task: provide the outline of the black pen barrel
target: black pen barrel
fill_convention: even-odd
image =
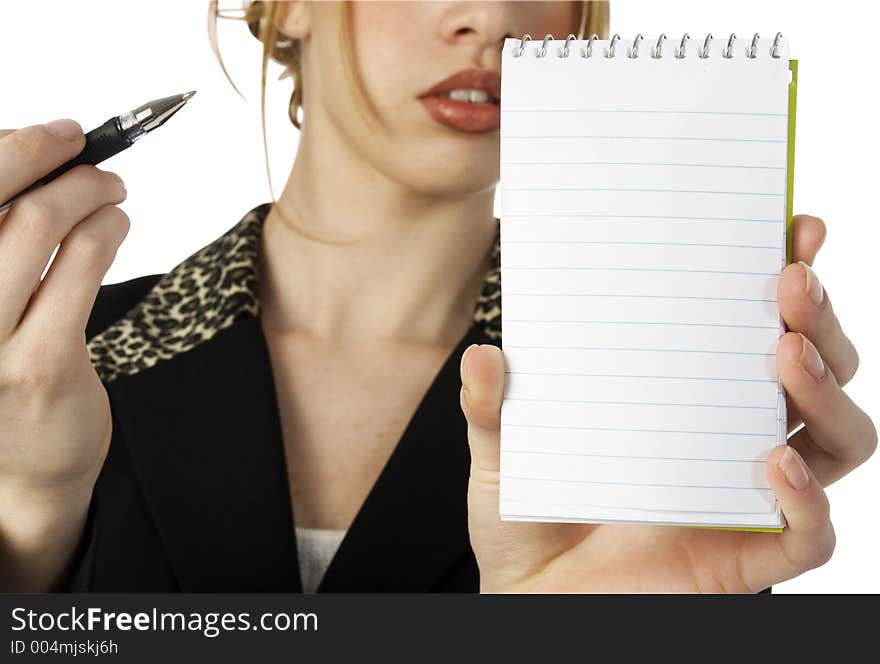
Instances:
[[[96,165],[127,148],[131,146],[133,142],[120,127],[118,117],[113,117],[100,126],[90,131],[85,134],[86,143],[83,150],[75,157],[36,182],[36,184],[46,184],[62,174],[80,164]]]
[[[36,181],[0,206],[0,212],[7,208],[13,201],[35,189],[50,182],[62,174],[80,164],[86,164],[95,165],[131,146],[135,142],[121,129],[118,117],[113,117],[100,126],[90,131],[85,134],[85,145],[82,151],[75,157],[57,168],[42,178]]]
[[[162,125],[169,119],[195,94],[195,90],[151,101],[134,110],[119,116],[112,117],[103,124],[85,134],[85,146],[79,154],[0,205],[0,215],[7,210],[15,200],[40,186],[47,184],[70,169],[81,164],[96,165],[131,146],[138,138]]]

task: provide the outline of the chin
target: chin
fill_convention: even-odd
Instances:
[[[461,145],[449,150],[448,146],[429,151],[419,150],[419,154],[409,157],[404,160],[408,166],[400,179],[408,183],[413,189],[425,194],[442,195],[459,195],[476,194],[493,188],[498,184],[500,167],[497,146],[478,148],[472,143],[463,150]]]
[[[498,182],[497,169],[490,169],[494,172],[470,170],[449,169],[445,171],[432,166],[424,169],[417,173],[410,172],[406,180],[407,185],[414,191],[424,195],[442,197],[446,196],[457,197],[480,194],[489,191],[493,191]]]

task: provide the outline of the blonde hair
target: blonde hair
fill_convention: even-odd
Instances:
[[[224,74],[237,93],[244,97],[230,77],[221,57],[217,37],[217,18],[232,18],[245,21],[251,34],[262,43],[261,104],[261,122],[266,169],[271,190],[265,116],[265,99],[267,68],[270,59],[283,66],[284,71],[278,80],[289,77],[293,80],[293,89],[288,108],[288,115],[295,128],[302,129],[299,115],[303,101],[301,43],[278,32],[276,21],[281,3],[274,0],[248,0],[238,12],[218,9],[218,0],[209,0],[208,29],[210,44]],[[356,76],[350,48],[350,17],[349,2],[341,2],[339,28],[337,36],[344,76],[354,97],[354,107],[369,127],[375,116],[375,112],[363,88],[360,78]],[[582,39],[587,35],[595,35],[601,39],[607,38],[609,28],[610,12],[608,0],[583,0],[577,38]]]

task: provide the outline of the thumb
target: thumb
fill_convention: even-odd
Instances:
[[[487,476],[482,479],[488,479],[493,476],[496,483],[500,465],[500,414],[504,385],[504,359],[501,349],[491,344],[472,344],[463,353],[460,367],[462,386],[460,398],[462,409],[468,424],[468,437],[472,462],[472,471]]]
[[[462,379],[461,406],[468,423],[468,438],[471,455],[470,475],[468,489],[468,525],[471,544],[479,566],[481,592],[493,592],[520,587],[523,581],[544,567],[549,560],[581,539],[587,526],[573,527],[569,524],[501,520],[499,506],[501,408],[505,386],[505,360],[501,349],[491,344],[473,345],[463,352],[460,370]]]
[[[501,523],[499,511],[500,445],[500,414],[504,384],[503,355],[501,349],[490,344],[482,345],[472,344],[463,353],[460,367],[462,383],[460,398],[461,406],[467,421],[467,429],[471,458],[468,492],[468,525],[471,544],[479,566],[481,591],[494,591],[503,585],[498,579],[500,566],[517,566],[517,556],[505,560],[515,549],[516,538],[505,537],[504,532],[514,524]]]

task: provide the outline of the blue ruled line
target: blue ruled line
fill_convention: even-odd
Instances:
[[[597,481],[592,481],[552,478],[529,477],[501,475],[502,479],[532,481],[555,482],[598,485],[636,486],[655,487],[690,488],[706,489],[760,491],[770,491],[770,489],[763,487],[738,487],[722,486],[677,484],[673,483],[665,484],[621,482]]]
[[[738,382],[749,382],[770,383],[777,384],[778,380],[765,379],[728,378],[710,377],[684,376],[633,375],[619,374],[583,373],[550,372],[505,371],[504,374],[510,374],[556,376],[597,377],[626,378],[658,379],[673,380],[694,380],[715,381]]]
[[[517,135],[501,134],[501,139],[572,139],[576,138],[620,140],[621,139],[644,140],[660,140],[705,141],[734,142],[757,143],[786,143],[786,139],[752,139],[709,137],[655,136],[618,136],[596,135]]]
[[[692,323],[680,322],[633,321],[578,320],[564,320],[560,319],[556,320],[540,319],[517,319],[503,318],[502,322],[558,323],[589,323],[612,324],[656,325],[667,325],[686,326],[709,327],[736,328],[763,329],[779,329],[778,325],[767,326],[757,325],[729,324]]]
[[[652,189],[634,188],[583,187],[552,187],[544,188],[522,187],[501,187],[500,192],[527,191],[600,191],[623,192],[650,193],[673,193],[696,194],[729,195],[739,195],[762,196],[784,197],[786,193],[771,193],[705,190]]]
[[[638,109],[557,109],[541,108],[531,109],[503,108],[501,112],[513,113],[526,112],[572,112],[595,113],[614,113],[671,114],[725,115],[742,116],[779,117],[788,117],[788,113],[731,112],[727,111],[661,110],[652,109],[648,110]]]
[[[580,293],[530,293],[503,291],[501,296],[529,296],[552,297],[558,296],[581,297],[607,297],[630,298],[669,299],[690,299],[720,301],[766,302],[776,302],[775,299],[728,298],[722,297],[696,296],[662,295],[633,294],[633,295],[626,294]]]
[[[751,464],[758,463],[767,463],[762,460],[717,459],[713,458],[671,457],[642,456],[634,455],[619,455],[588,453],[574,452],[567,452],[508,449],[501,449],[501,454],[524,454],[548,456],[567,456],[590,457],[609,458],[632,459],[660,460],[681,461],[702,461],[736,463],[747,463]]]
[[[596,240],[592,241],[582,240],[504,240],[503,245],[514,244],[564,244],[568,245],[577,244],[643,245],[674,246],[722,247],[727,248],[762,249],[777,250],[781,250],[783,246],[749,245],[739,245],[731,244],[668,242],[636,241],[602,241]]]
[[[657,508],[623,507],[616,505],[597,503],[577,503],[542,500],[538,501],[505,499],[500,502],[504,506],[521,504],[530,507],[535,505],[546,506],[561,506],[581,508],[589,510],[595,509],[606,510],[621,510],[641,513],[643,518],[636,519],[628,518],[621,519],[607,518],[594,520],[588,516],[574,516],[590,523],[620,523],[668,525],[680,526],[685,525],[708,526],[717,525],[721,527],[736,526],[748,526],[747,523],[737,522],[733,523],[720,521],[674,521],[644,518],[644,514],[648,511],[652,514],[663,514],[664,512],[706,515],[726,514],[752,516],[763,516],[775,513],[775,509],[765,512],[741,512],[726,510],[722,512],[705,512],[701,510],[689,509],[679,507],[671,508]],[[558,519],[561,517],[544,515],[544,518]],[[512,513],[516,510],[511,510],[506,513]],[[767,491],[762,489],[757,491]]]
[[[774,356],[776,353],[764,353],[750,352],[680,349],[625,348],[591,347],[556,346],[526,345],[516,345],[504,344],[504,349],[523,349],[570,350],[622,351],[629,352],[669,352],[692,353],[719,354],[733,355]]]
[[[587,430],[616,431],[622,431],[648,433],[666,433],[689,434],[712,435],[733,435],[752,436],[776,438],[776,433],[770,434],[743,432],[723,432],[701,431],[669,430],[645,429],[612,428],[604,427],[586,427],[555,425],[540,425],[522,424],[505,422],[502,426],[510,426],[527,428],[564,429]]]
[[[771,170],[777,170],[784,171],[786,167],[778,166],[742,165],[724,164],[705,164],[685,163],[663,162],[619,162],[597,161],[502,161],[500,165],[524,165],[528,166],[539,165],[552,165],[556,166],[577,165],[633,166],[660,167],[684,167],[707,168],[752,169]]]
[[[729,218],[697,216],[659,215],[649,215],[603,214],[571,213],[552,213],[542,212],[540,213],[512,213],[502,214],[501,219],[521,217],[546,218],[581,217],[592,218],[623,218],[646,219],[692,220],[719,221],[735,221],[769,223],[783,223],[782,219]]]
[[[503,296],[517,295],[529,297],[529,296],[542,297],[599,297],[640,298],[670,300],[714,300],[720,302],[776,302],[776,300],[770,300],[756,299],[741,297],[706,297],[698,295],[623,295],[616,293],[512,293],[509,291],[504,291]]]
[[[674,403],[629,401],[578,400],[576,399],[545,399],[510,397],[504,397],[505,401],[547,402],[554,403],[587,403],[613,405],[633,405],[656,406],[695,407],[719,408],[752,409],[776,411],[778,406],[769,407],[753,406],[710,404]]]
[[[567,267],[542,266],[502,266],[503,271],[522,270],[588,270],[599,271],[603,270],[624,271],[671,272],[696,273],[723,274],[727,274],[747,276],[751,275],[768,276],[779,276],[780,272],[763,273],[765,272],[748,272],[713,270],[663,268],[610,267],[577,266]]]

